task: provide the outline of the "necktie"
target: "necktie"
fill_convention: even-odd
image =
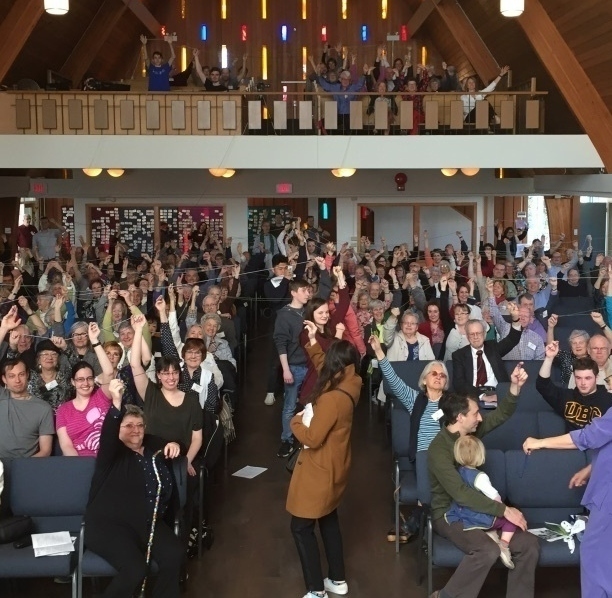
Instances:
[[[486,369],[483,357],[483,351],[479,349],[476,353],[477,357],[476,362],[477,371],[476,380],[476,386],[478,387],[485,386],[487,381],[487,376]]]

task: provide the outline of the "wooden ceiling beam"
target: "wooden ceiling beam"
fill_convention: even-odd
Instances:
[[[92,63],[114,31],[115,27],[128,8],[126,4],[120,0],[105,0],[64,64],[59,71],[61,75],[71,80],[75,86],[80,82]]]
[[[610,111],[580,63],[565,41],[539,0],[529,0],[525,5],[525,11],[517,20],[543,64],[557,85],[563,96],[598,152],[608,172],[612,172],[612,116]]]
[[[442,0],[424,0],[409,20],[408,25],[408,31],[411,37],[413,37],[431,14],[435,10],[437,5]]]
[[[454,37],[478,75],[486,85],[499,75],[500,67],[490,51],[459,4],[456,0],[444,0],[436,4],[436,8],[451,33]]]
[[[42,0],[15,0],[15,1],[7,16],[0,25],[0,54],[2,57],[0,64],[0,81],[2,81],[6,75],[25,44],[44,11]]]
[[[152,34],[155,36],[159,36],[161,31],[162,26],[148,9],[142,2],[142,0],[122,0],[124,3],[138,19],[148,30]]]

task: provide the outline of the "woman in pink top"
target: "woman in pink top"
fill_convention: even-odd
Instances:
[[[100,329],[96,323],[90,323],[88,331],[89,337],[103,371],[98,378],[102,386],[97,387],[93,369],[90,364],[84,361],[79,361],[72,369],[71,383],[76,389],[76,398],[61,405],[56,414],[56,426],[58,438],[63,455],[68,456],[96,456],[99,449],[100,433],[104,419],[111,405],[111,399],[108,393],[108,385],[113,376],[113,367],[98,339],[100,334]]]

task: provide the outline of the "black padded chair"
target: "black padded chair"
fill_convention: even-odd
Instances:
[[[95,459],[86,457],[49,457],[47,458],[26,458],[12,460],[10,468],[10,482],[8,499],[13,516],[24,515],[32,517],[35,533],[46,533],[67,531],[76,538],[76,550],[68,555],[56,556],[35,557],[32,546],[21,549],[15,549],[12,543],[0,545],[0,577],[13,578],[72,577],[72,597],[76,598],[78,594],[78,569],[79,533],[88,499],[90,483],[95,464]]]
[[[433,591],[433,567],[456,568],[466,555],[451,542],[435,533],[433,529],[429,508],[431,504],[431,492],[428,468],[428,454],[425,450],[417,453],[416,463],[417,481],[417,494],[418,500],[424,508],[424,523],[421,527],[426,536],[427,570],[428,590],[427,595],[431,595]],[[497,450],[489,450],[486,456],[486,461],[482,468],[489,476],[493,485],[504,500],[506,492],[506,480],[505,459],[504,452]],[[417,566],[420,584],[423,578],[422,565],[423,541],[419,545],[418,562]]]
[[[391,414],[391,435],[394,464],[394,501],[395,543],[396,553],[399,552],[400,520],[400,505],[417,505],[417,487],[415,463],[410,461],[409,457],[410,433],[410,412],[394,397],[392,401]]]

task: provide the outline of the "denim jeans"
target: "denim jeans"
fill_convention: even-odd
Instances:
[[[284,383],[284,402],[282,414],[282,428],[281,441],[286,441],[290,442],[292,438],[292,432],[290,426],[290,422],[295,414],[299,391],[307,372],[307,366],[297,365],[289,365],[294,380],[293,384]]]

